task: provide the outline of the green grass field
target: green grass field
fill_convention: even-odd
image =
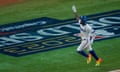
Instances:
[[[120,51],[120,47],[119,42],[120,44],[120,38],[113,38],[115,39],[111,39],[102,41],[96,41],[93,46],[98,55],[103,58],[103,62],[101,66],[97,67],[93,66],[95,65],[95,61],[94,58],[91,64],[86,64],[86,59],[77,53],[76,50],[77,46],[70,47],[68,48],[64,48],[46,52],[38,53],[21,57],[14,57],[2,54],[0,54],[0,72],[106,72],[117,69],[120,69],[120,57],[119,53]],[[67,19],[72,18],[74,17],[71,8],[71,7],[74,3],[77,7],[78,11],[80,15],[89,15],[104,12],[120,9],[120,0],[25,0],[25,2],[17,4],[5,6],[1,6],[0,9],[0,23],[1,25],[10,23],[22,21],[36,18],[43,17],[50,17],[60,19]]]

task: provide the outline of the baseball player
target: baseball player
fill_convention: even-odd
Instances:
[[[81,38],[81,44],[78,46],[77,51],[77,52],[87,58],[87,63],[88,65],[91,61],[91,57],[93,56],[95,58],[96,62],[96,66],[99,66],[101,64],[102,60],[102,59],[97,56],[95,52],[92,48],[91,46],[94,40],[95,36],[95,31],[96,30],[92,29],[92,27],[86,23],[87,19],[87,17],[85,16],[81,16],[79,17],[77,13],[76,7],[73,5],[72,8],[73,11],[77,20],[80,25],[80,33],[74,35],[76,36],[80,36]],[[83,51],[85,48],[89,51],[89,54],[88,54]]]

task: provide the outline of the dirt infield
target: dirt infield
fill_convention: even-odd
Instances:
[[[3,6],[13,4],[23,2],[23,0],[0,0],[0,6]]]

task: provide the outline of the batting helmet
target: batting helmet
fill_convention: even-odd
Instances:
[[[81,20],[83,20],[85,23],[87,21],[87,17],[85,16],[80,16]]]

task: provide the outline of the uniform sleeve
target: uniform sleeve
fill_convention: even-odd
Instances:
[[[93,40],[95,39],[95,35],[96,36],[94,32],[95,32],[93,28],[92,27],[88,25],[87,28],[89,38],[92,44],[93,42]]]
[[[91,26],[87,25],[87,28],[86,28],[89,35],[90,36],[91,36],[95,35],[95,31]]]
[[[94,31],[91,26],[87,25],[86,28],[87,32],[92,33]]]
[[[96,32],[95,31],[92,27],[87,24],[86,28],[87,32],[92,33]]]

